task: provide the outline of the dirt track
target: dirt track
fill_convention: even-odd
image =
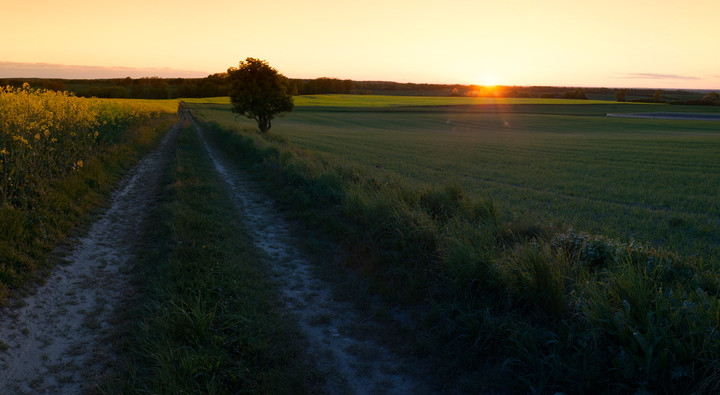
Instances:
[[[0,388],[3,394],[26,393],[75,394],[94,387],[106,372],[105,368],[114,358],[109,352],[112,329],[113,306],[118,306],[126,295],[131,292],[128,273],[143,220],[156,199],[159,182],[164,168],[175,148],[179,125],[175,125],[164,137],[159,147],[142,159],[123,180],[111,198],[110,206],[92,226],[87,235],[78,240],[74,250],[34,294],[16,302],[20,307],[5,309],[0,316],[0,340],[9,347],[0,353]]]
[[[144,219],[156,200],[160,178],[175,149],[180,125],[175,125],[166,135],[158,148],[141,160],[122,182],[111,198],[110,206],[91,227],[87,235],[77,240],[74,250],[35,293],[0,313],[0,340],[8,349],[0,351],[0,394],[74,394],[93,389],[113,372],[108,368],[116,357],[111,352],[111,337],[113,332],[114,306],[121,306],[125,297],[132,292],[129,271],[138,248],[137,235],[141,234]],[[367,312],[360,312],[351,305],[333,300],[331,285],[316,277],[308,259],[302,257],[290,227],[269,201],[242,172],[235,168],[205,140],[202,130],[195,125],[220,177],[228,186],[237,209],[245,217],[257,247],[265,253],[274,270],[271,276],[278,286],[284,305],[297,318],[299,325],[311,344],[310,354],[327,380],[323,391],[329,393],[372,393],[413,394],[430,392],[421,379],[417,362],[390,352],[367,333],[383,331]]]
[[[372,332],[382,331],[369,313],[360,311],[350,304],[333,300],[332,285],[318,278],[313,271],[313,266],[298,249],[292,228],[276,210],[268,198],[258,191],[249,178],[227,161],[221,152],[208,143],[201,128],[195,124],[218,173],[228,185],[240,213],[244,216],[258,248],[264,251],[274,270],[272,274],[274,281],[278,284],[284,304],[298,320],[299,325],[311,345],[310,351],[322,373],[328,378],[324,391],[334,394],[416,394],[431,393],[421,376],[418,362],[393,353],[368,334]]]

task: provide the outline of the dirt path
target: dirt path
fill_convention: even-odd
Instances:
[[[311,351],[327,381],[325,391],[329,393],[383,394],[419,394],[431,392],[418,377],[419,372],[415,371],[416,363],[394,354],[368,336],[365,329],[373,325],[372,318],[358,311],[352,305],[333,300],[331,285],[318,278],[313,272],[311,263],[298,251],[290,226],[274,208],[267,197],[260,193],[249,179],[229,163],[219,151],[209,144],[200,127],[192,120],[219,174],[228,185],[234,197],[237,208],[245,218],[257,246],[265,252],[274,270],[273,278],[280,288],[285,305],[297,318],[301,328],[312,346]]]
[[[113,357],[109,352],[113,310],[131,290],[129,269],[143,221],[157,197],[158,186],[163,170],[175,148],[179,125],[175,125],[164,137],[159,147],[142,159],[123,180],[111,198],[110,206],[92,226],[88,234],[77,241],[75,249],[36,292],[18,303],[21,307],[4,310],[0,316],[0,339],[8,348],[0,352],[0,390],[2,394],[28,393],[75,394],[93,388],[103,376],[109,373],[106,369]]]

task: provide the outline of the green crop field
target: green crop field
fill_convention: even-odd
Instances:
[[[269,134],[260,135],[254,122],[232,114],[227,99],[219,98],[188,103],[189,108],[236,161],[251,170],[266,190],[315,234],[326,234],[340,244],[342,260],[334,264],[350,266],[368,281],[365,289],[395,303],[433,306],[420,316],[418,330],[442,375],[454,376],[469,368],[468,392],[493,392],[486,389],[518,382],[515,391],[624,392],[639,390],[717,392],[720,348],[717,343],[719,278],[720,191],[720,122],[610,117],[606,113],[718,112],[717,108],[607,102],[572,102],[553,100],[457,103],[450,98],[432,98],[434,106],[412,98],[400,105],[390,104],[394,99],[376,97],[384,105],[372,106],[374,97],[317,96],[319,105],[297,105],[294,112],[276,120]],[[499,383],[478,384],[496,376]],[[497,366],[495,371],[475,367]]]
[[[296,98],[296,111],[276,120],[272,132],[289,137],[295,145],[341,161],[379,167],[407,178],[420,185],[457,182],[476,195],[491,198],[505,211],[527,220],[553,223],[624,240],[647,241],[687,255],[710,257],[720,254],[720,122],[615,118],[605,117],[606,113],[657,111],[719,112],[714,108],[544,99],[508,99],[500,101],[485,99],[322,95]],[[253,126],[253,122],[231,113],[227,98],[196,100],[192,107],[204,117],[228,124]]]
[[[478,97],[443,97],[409,96],[365,95],[342,95],[315,95],[295,96],[294,101],[296,106],[301,108],[310,107],[330,107],[363,108],[397,107],[412,106],[438,106],[461,105],[499,105],[540,104],[605,104],[609,102],[598,100],[550,99],[528,98],[500,98]],[[214,97],[212,98],[200,98],[182,99],[188,103],[223,104],[230,104],[229,97]]]
[[[168,112],[173,112],[177,111],[179,100],[175,99],[120,99],[103,99],[105,100],[112,101],[114,100],[119,102],[130,103],[138,103],[151,104],[162,108]]]

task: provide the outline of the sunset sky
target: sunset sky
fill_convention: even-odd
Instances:
[[[443,83],[720,89],[720,51],[717,44],[720,10],[719,0],[614,0],[604,1],[550,0],[444,0],[353,0],[287,0],[245,1],[127,0],[122,2],[103,0],[58,1],[54,0],[3,1],[3,40],[0,58],[0,77],[32,77],[93,78],[149,75],[195,77],[223,71],[249,56],[264,59],[289,78],[333,77],[360,80]],[[52,65],[74,66],[61,68]]]

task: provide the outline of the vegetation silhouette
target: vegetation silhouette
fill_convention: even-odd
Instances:
[[[283,113],[292,111],[294,107],[293,98],[288,92],[288,79],[270,66],[266,61],[249,57],[240,63],[238,68],[228,68],[228,74],[231,82],[230,97],[232,105],[232,111],[245,116],[256,121],[261,132],[265,134],[271,127],[271,122],[274,117]]]

